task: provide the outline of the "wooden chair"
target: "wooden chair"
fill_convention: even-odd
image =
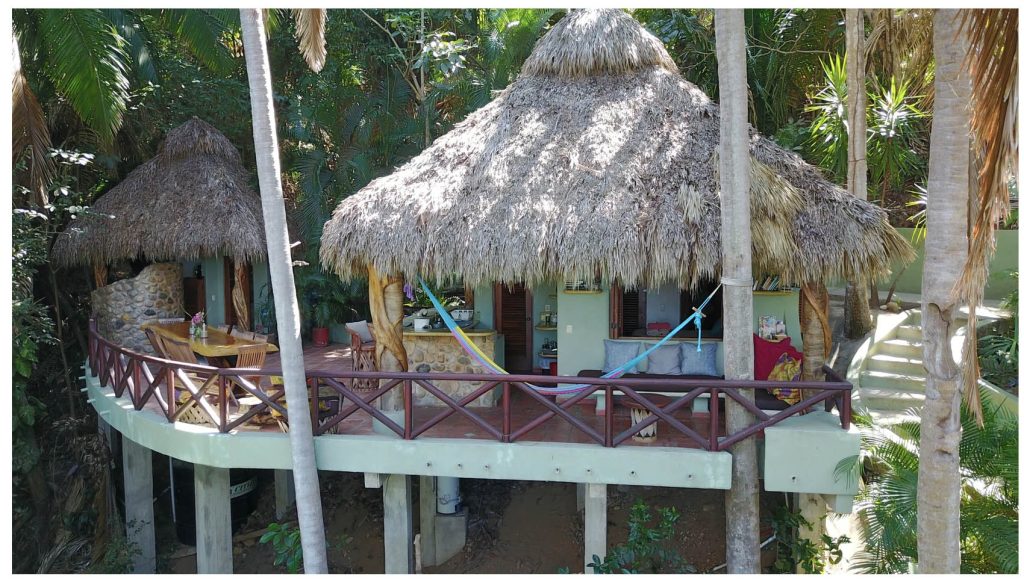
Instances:
[[[239,346],[237,359],[235,365],[236,368],[255,369],[259,370],[263,368],[265,361],[268,348],[267,344],[254,344],[254,345]],[[245,376],[244,378],[260,388],[263,376],[256,375],[254,376]]]
[[[251,341],[255,341],[255,336],[254,332],[246,331],[233,328],[230,333],[230,335]]]
[[[197,364],[201,363],[197,359],[192,349],[190,342],[186,340],[182,341],[171,337],[163,337],[161,340],[166,357],[171,360],[186,363]]]
[[[179,323],[186,320],[187,318],[177,317],[175,318],[160,318],[156,320],[157,323],[162,324],[174,324]]]
[[[150,328],[145,328],[144,331],[157,356],[161,358],[167,358],[167,356],[161,337],[154,331]]]
[[[346,329],[350,335],[353,370],[371,372],[377,370],[375,359],[375,341],[363,341],[359,333],[346,326]],[[375,389],[379,387],[379,381],[368,379],[354,379],[352,388],[367,390]],[[373,334],[373,324],[366,324],[372,336]]]
[[[195,364],[204,363],[197,359],[189,341],[168,337],[161,337],[166,358],[174,361]],[[195,424],[215,425],[205,411],[201,409],[197,405],[193,405],[179,417],[182,421]],[[191,392],[177,379],[175,385],[179,404],[184,404],[192,397]],[[189,379],[196,387],[201,387],[210,376],[203,376],[193,372],[186,372]],[[215,408],[220,402],[219,394],[208,389],[202,397]]]
[[[231,332],[233,328],[233,324],[229,325],[214,325],[213,328],[228,334],[231,334]]]
[[[269,343],[269,334],[254,333],[253,340],[258,343],[265,343],[263,344]]]

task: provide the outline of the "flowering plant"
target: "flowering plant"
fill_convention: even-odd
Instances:
[[[191,319],[190,333],[195,337],[200,337],[202,333],[203,326],[205,325],[205,313],[201,311],[193,315]]]

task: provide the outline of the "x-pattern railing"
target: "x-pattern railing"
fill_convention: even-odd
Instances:
[[[707,451],[723,451],[777,423],[826,403],[834,403],[839,411],[841,427],[848,430],[851,419],[851,385],[825,366],[825,382],[783,382],[674,379],[617,379],[521,375],[482,376],[478,374],[332,371],[311,371],[306,374],[314,435],[334,433],[359,412],[375,420],[398,436],[409,440],[438,434],[437,427],[455,417],[463,419],[497,441],[510,443],[522,440],[552,419],[559,419],[595,443],[610,447],[619,446],[653,424],[673,430]],[[92,323],[89,334],[89,367],[104,387],[111,387],[116,397],[127,395],[136,410],[141,410],[152,400],[170,423],[181,420],[190,413],[193,422],[196,414],[221,432],[231,432],[273,411],[281,423],[288,424],[283,386],[273,385],[276,372],[249,368],[218,368],[162,359],[125,349],[100,336]],[[803,391],[803,400],[771,415],[758,407],[752,398],[753,390],[784,387]],[[739,431],[721,437],[720,397],[753,416],[753,424]],[[707,395],[710,400],[706,429],[680,419],[679,412],[692,406],[696,398]],[[616,432],[616,410],[625,403],[648,412],[647,416]],[[599,392],[605,396],[605,417],[585,419],[580,404]],[[576,391],[553,398],[540,392],[531,385],[552,386],[560,384],[579,384]],[[492,391],[500,393],[500,415],[471,405]],[[458,399],[440,386],[445,383],[474,383],[487,380]],[[396,389],[401,389],[402,413],[386,412],[378,406]],[[440,406],[429,409],[413,404],[413,390],[418,387],[437,400]],[[352,386],[372,379],[379,387],[368,392]],[[649,398],[649,394],[677,394],[666,403]],[[334,404],[326,413],[320,406]]]

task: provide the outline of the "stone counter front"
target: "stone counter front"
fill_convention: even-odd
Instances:
[[[410,371],[417,372],[483,374],[480,381],[441,381],[434,383],[443,391],[456,400],[466,396],[484,384],[489,372],[472,358],[448,331],[427,331],[423,332],[405,331],[402,336],[409,362]],[[496,333],[492,330],[466,331],[471,341],[492,359],[495,357]],[[414,403],[421,406],[444,406],[446,405],[421,387],[413,386]],[[468,406],[494,406],[497,402],[500,388],[496,388],[472,402]]]

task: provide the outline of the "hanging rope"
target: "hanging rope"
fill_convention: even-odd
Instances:
[[[472,341],[447,311],[422,278],[418,277],[419,283],[449,330],[466,352],[482,366],[493,374],[508,375],[509,373],[495,362]],[[652,352],[666,343],[680,331],[692,322],[697,330],[697,350],[701,352],[702,332],[701,320],[704,316],[703,310],[721,287],[721,284],[696,308],[692,314],[656,343],[634,358],[608,373],[604,374],[601,378],[617,378],[633,369]],[[552,395],[570,394],[588,389],[590,385],[576,384],[552,387],[547,387],[526,383],[531,388],[541,394]]]

